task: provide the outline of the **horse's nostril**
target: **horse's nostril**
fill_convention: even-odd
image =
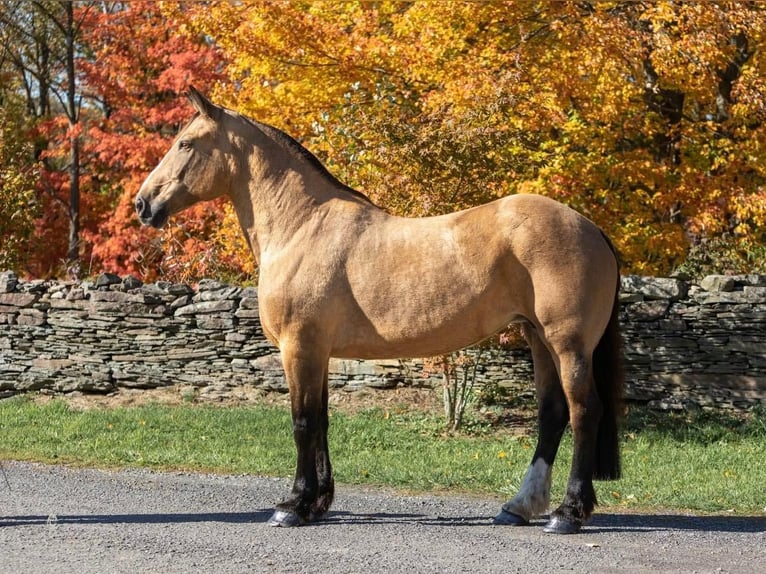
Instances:
[[[144,211],[146,206],[146,201],[145,203],[144,199],[139,196],[139,197],[136,198],[135,205],[136,210],[137,214],[142,215]]]

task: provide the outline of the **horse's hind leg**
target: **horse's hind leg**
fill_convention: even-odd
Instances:
[[[551,471],[563,433],[568,421],[568,410],[564,393],[560,383],[556,367],[550,353],[532,326],[526,323],[523,327],[525,337],[532,351],[536,392],[538,407],[538,418],[539,434],[538,443],[530,465],[517,495],[504,505],[500,513],[495,519],[495,524],[514,525],[526,525],[533,518],[547,511],[550,500]]]
[[[592,364],[592,353],[573,345],[558,353],[560,376],[569,407],[574,446],[573,460],[564,501],[553,513],[543,531],[551,533],[568,534],[579,532],[583,522],[590,517],[596,504],[596,497],[592,481],[595,464],[596,447],[598,427],[603,408],[595,388]]]

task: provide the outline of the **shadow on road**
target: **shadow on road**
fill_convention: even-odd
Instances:
[[[492,517],[482,516],[453,516],[447,517],[413,513],[362,513],[356,514],[343,511],[331,511],[326,520],[317,524],[340,525],[363,524],[392,524],[415,523],[421,525],[438,525],[443,526],[447,525],[462,526],[486,526],[492,524]]]
[[[632,514],[596,514],[584,532],[593,534],[601,532],[633,532],[669,530],[717,532],[756,533],[766,532],[766,516],[699,516]],[[273,509],[244,512],[176,513],[92,515],[40,515],[0,516],[0,527],[48,525],[133,524],[169,524],[207,522],[236,523],[265,523],[271,516]],[[485,516],[453,516],[449,517],[412,513],[363,513],[357,514],[341,511],[334,511],[324,520],[311,526],[332,526],[415,523],[419,525],[460,526],[490,526],[493,518]],[[532,522],[532,527],[542,525],[545,520]]]
[[[714,532],[724,532],[755,533],[766,532],[766,516],[694,516],[672,515],[630,514],[596,514],[588,526],[588,532],[633,531],[681,530]]]
[[[621,531],[625,532],[636,531],[680,530],[691,531],[754,533],[766,532],[766,516],[698,516],[635,514],[597,514],[588,524],[584,532],[592,533]],[[492,517],[482,516],[454,516],[448,517],[401,513],[352,514],[345,512],[331,512],[326,524],[416,523],[421,525],[486,526],[492,524]],[[532,522],[531,527],[541,526],[547,521],[547,517]]]
[[[0,527],[40,525],[77,525],[100,524],[163,524],[207,522],[240,523],[253,523],[266,522],[274,510],[258,510],[253,512],[186,513],[125,514],[99,515],[52,515],[0,516]]]

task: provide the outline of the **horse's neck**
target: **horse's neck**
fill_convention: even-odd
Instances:
[[[266,251],[274,252],[284,249],[303,227],[316,221],[318,217],[327,217],[336,207],[350,202],[362,204],[366,202],[347,189],[316,171],[314,167],[297,159],[288,162],[282,156],[271,165],[265,165],[263,161],[251,162],[250,169],[243,181],[237,182],[232,193],[232,201],[241,226],[251,248],[259,264]],[[372,204],[368,204],[371,209],[375,209]]]

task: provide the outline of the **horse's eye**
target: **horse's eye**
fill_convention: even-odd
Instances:
[[[190,150],[194,147],[193,146],[192,142],[189,140],[181,140],[179,143],[179,148],[183,150]]]

